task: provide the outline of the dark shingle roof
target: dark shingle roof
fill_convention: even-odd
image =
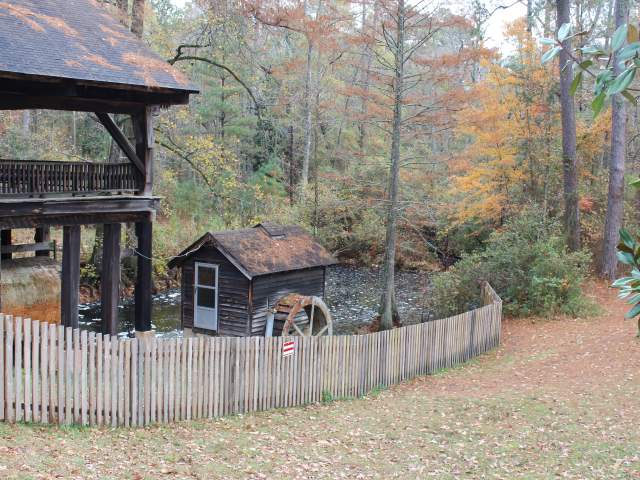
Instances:
[[[211,245],[215,247],[248,278],[274,273],[330,265],[336,263],[334,257],[318,243],[303,228],[296,226],[281,226],[270,223],[263,223],[251,228],[219,232],[208,232],[168,263],[170,268],[180,265],[190,255],[206,245]]]
[[[93,0],[0,0],[0,74],[4,73],[80,80],[90,82],[125,85],[147,89],[166,89],[189,92],[197,91],[185,75],[155,54],[114,18],[112,14]]]

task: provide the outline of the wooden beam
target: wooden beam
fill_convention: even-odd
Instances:
[[[125,154],[129,160],[133,163],[140,173],[144,176],[145,168],[143,163],[136,153],[134,148],[124,134],[113,120],[109,114],[105,113],[95,112],[96,116],[112,137],[120,148]]]
[[[44,227],[38,227],[35,229],[34,240],[35,243],[39,243],[43,242],[50,243],[50,227],[46,226]],[[35,254],[37,256],[49,256],[51,250],[37,250]]]
[[[63,250],[61,280],[61,316],[62,324],[67,327],[78,328],[79,324],[78,314],[79,294],[80,268],[80,226],[63,226]]]
[[[144,180],[143,195],[151,195],[152,191],[153,177],[153,151],[155,142],[153,128],[152,108],[148,107],[143,112],[132,115],[133,126],[136,144],[136,153],[144,165]]]
[[[151,331],[152,291],[152,221],[136,222],[136,235],[138,240],[137,249],[137,275],[135,287],[135,330],[140,332]]]
[[[107,113],[120,114],[129,114],[144,109],[144,105],[131,103],[109,101],[105,100],[96,100],[69,98],[63,97],[29,97],[18,95],[10,95],[4,96],[4,93],[0,91],[0,110],[44,109],[62,111],[94,112],[98,111]]]
[[[95,214],[77,214],[49,216],[44,217],[35,215],[5,218],[0,218],[0,224],[3,227],[20,228],[33,228],[39,225],[61,226],[64,225],[92,225],[108,223],[134,223],[148,219],[154,215],[153,212],[144,211],[138,212],[114,212]]]
[[[5,229],[0,231],[0,251],[1,247],[10,246],[12,243],[12,233],[11,229]],[[11,259],[12,255],[10,251],[5,252],[3,250],[0,256],[2,260]]]
[[[38,199],[0,199],[0,227],[7,228],[15,224],[12,218],[18,219],[30,217],[41,218],[42,222],[31,225],[27,225],[23,227],[50,225],[65,225],[65,223],[54,223],[47,221],[47,218],[69,216],[71,220],[76,217],[94,217],[94,221],[88,221],[83,223],[95,224],[102,223],[122,223],[133,220],[114,221],[110,222],[103,217],[108,214],[122,214],[141,213],[145,214],[154,213],[158,206],[159,201],[158,197],[129,196],[96,196],[92,197],[73,197]],[[66,225],[76,224],[78,222],[72,221]]]
[[[118,334],[118,311],[120,279],[121,265],[120,267],[121,251],[120,241],[121,239],[121,224],[117,223],[113,224],[105,224],[103,230],[103,249],[102,262],[101,291],[102,323],[103,333],[114,335]]]
[[[43,251],[47,253],[51,251],[52,247],[51,242],[39,242],[37,243],[23,244],[1,245],[0,251],[3,255],[8,254],[15,253],[34,252],[38,253]]]

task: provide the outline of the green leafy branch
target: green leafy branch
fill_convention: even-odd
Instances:
[[[629,319],[640,316],[640,244],[627,230],[623,229],[620,232],[620,241],[617,247],[617,257],[620,262],[631,267],[631,272],[629,276],[623,277],[616,280],[612,285],[612,287],[619,289],[619,298],[624,299],[628,299],[627,303],[633,307],[624,316]],[[640,332],[640,320],[639,322],[639,334]]]
[[[563,49],[578,68],[569,90],[573,96],[581,84],[585,75],[589,76],[594,79],[594,97],[591,106],[595,117],[603,110],[606,101],[611,95],[620,94],[633,104],[637,105],[637,98],[631,93],[636,90],[630,87],[640,66],[640,41],[638,30],[634,25],[626,24],[619,27],[613,34],[610,48],[606,51],[596,45],[588,45],[571,50],[565,48],[564,43],[572,38],[584,35],[585,32],[573,32],[571,24],[565,23],[558,29],[557,38],[545,38],[541,39],[542,44],[551,46],[542,57],[542,64],[552,61]],[[621,73],[615,74],[616,61]],[[567,68],[566,64],[561,68]]]

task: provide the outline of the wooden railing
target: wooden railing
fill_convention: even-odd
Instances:
[[[129,163],[106,163],[5,160],[0,160],[0,196],[41,196],[49,194],[83,194],[105,192],[112,192],[116,193],[137,191],[139,187],[139,177],[133,165]]]
[[[133,426],[212,417],[306,404],[328,399],[361,396],[372,390],[462,363],[499,345],[502,302],[487,284],[482,295],[484,306],[456,316],[367,335],[307,337],[249,337],[143,338],[125,339],[0,314],[0,421],[90,425]],[[293,341],[293,350],[283,347]]]

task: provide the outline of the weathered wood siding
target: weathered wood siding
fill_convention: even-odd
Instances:
[[[218,278],[219,285],[218,298],[218,334],[228,336],[249,336],[249,294],[250,284],[248,279],[216,249],[212,247],[204,246],[190,257],[182,266],[182,328],[193,328],[194,318],[194,280],[195,262],[201,262],[219,265]]]
[[[252,312],[251,335],[263,336],[265,332],[266,318],[268,308],[273,306],[279,299],[288,294],[295,293],[324,297],[325,287],[325,266],[307,269],[273,274],[254,278],[252,282]]]

